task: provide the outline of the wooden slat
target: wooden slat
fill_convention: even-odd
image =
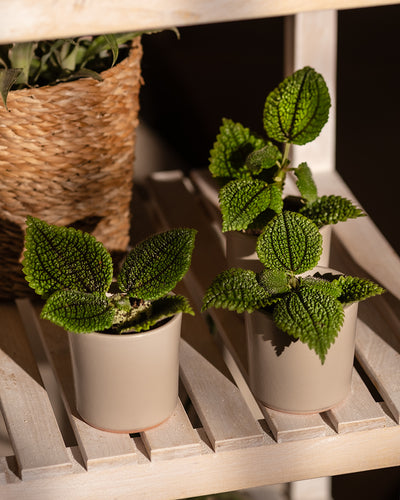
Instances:
[[[180,356],[181,378],[201,421],[214,450],[229,449],[263,444],[263,432],[258,422],[254,419],[239,390],[235,385],[188,344],[183,339],[181,343]]]
[[[198,434],[193,428],[180,400],[179,399],[177,407],[171,417],[165,422],[155,428],[142,433],[141,435],[146,448],[150,456],[151,460],[160,459],[172,459],[200,453],[202,448],[200,439]]]
[[[179,0],[154,0],[144,3],[140,0],[121,0],[117,3],[107,0],[56,3],[51,0],[42,0],[34,2],[27,0],[14,0],[11,4],[0,1],[0,44],[20,40],[32,40],[76,36],[97,33],[121,32],[148,29],[161,29],[171,26],[179,26],[280,16],[322,9],[343,9],[392,4],[391,0],[304,0],[300,2],[296,0],[248,0],[231,0],[228,8],[223,0],[193,0],[186,2]]]
[[[8,432],[23,479],[66,472],[71,470],[71,464],[48,397],[41,380],[21,322],[14,304],[8,303],[2,303],[0,307],[1,322],[0,327],[0,388],[1,406]]]
[[[5,484],[6,484],[6,469],[7,471],[6,462],[6,458],[4,457],[0,457],[0,485]]]
[[[345,401],[326,413],[333,424],[336,431],[340,433],[362,430],[385,426],[386,417],[380,405],[375,401],[356,370],[353,368],[352,385],[351,393]]]
[[[385,342],[370,328],[363,322],[358,319],[358,327],[356,341],[356,352],[357,358],[365,371],[381,395],[397,423],[400,423],[400,379],[399,375],[400,363],[400,353],[395,350]]]
[[[74,391],[67,336],[64,330],[47,321],[37,319],[36,312],[27,300],[25,306],[25,314],[29,314],[30,320],[39,338],[43,341],[43,345],[60,387],[60,392],[86,467],[89,468],[99,464],[129,462],[136,459],[136,448],[133,441],[128,434],[118,434],[105,432],[95,429],[84,422],[77,413],[74,401]]]
[[[278,443],[308,439],[325,436],[328,430],[326,423],[323,420],[320,414],[308,415],[302,415],[290,414],[277,411],[261,406],[262,411],[270,429]]]

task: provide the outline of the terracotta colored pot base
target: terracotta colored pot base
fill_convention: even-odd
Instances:
[[[96,429],[104,432],[108,432],[116,434],[131,434],[145,432],[153,429],[158,427],[167,421],[170,417],[168,417],[158,424],[146,428],[133,430],[115,430],[105,429],[91,424],[81,417],[80,417],[83,421],[92,427]]]

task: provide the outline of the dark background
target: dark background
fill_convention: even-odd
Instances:
[[[283,17],[258,20],[214,24],[179,28],[180,40],[171,30],[143,37],[144,52],[142,70],[145,83],[141,91],[141,120],[162,137],[180,158],[187,169],[207,167],[209,154],[223,116],[239,122],[262,134],[262,111],[267,94],[280,82],[283,76]],[[400,141],[399,115],[400,111],[399,86],[400,78],[400,5],[339,11],[338,20],[337,143],[337,169],[395,249],[400,255],[400,239],[397,220],[399,209],[395,203],[400,178],[397,146]]]
[[[262,133],[262,111],[267,94],[281,81],[283,74],[283,18],[271,18],[263,20],[235,22],[180,28],[180,40],[171,30],[143,37],[144,52],[142,70],[145,83],[141,91],[141,120],[161,137],[180,159],[179,168],[189,169],[207,167],[209,154],[223,116],[239,121],[257,132]],[[399,116],[400,112],[399,86],[400,78],[400,5],[340,11],[338,16],[337,123],[337,169],[395,249],[400,255],[400,237],[398,229],[399,163],[397,148],[400,142]],[[366,500],[400,500],[400,468],[393,468],[336,477],[333,481],[333,495],[336,500],[352,500],[357,497]]]

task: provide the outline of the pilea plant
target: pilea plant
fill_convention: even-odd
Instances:
[[[241,124],[225,118],[210,154],[209,169],[213,177],[217,179],[220,185],[219,199],[223,222],[222,231],[236,231],[251,230],[260,232],[266,223],[276,214],[285,209],[302,213],[312,220],[320,227],[363,215],[362,211],[346,199],[335,195],[319,197],[309,166],[305,162],[295,167],[291,166],[289,157],[291,145],[303,145],[312,141],[318,136],[328,119],[331,102],[329,92],[323,77],[310,67],[304,67],[287,78],[267,96],[263,113],[263,123],[267,138],[260,137]],[[282,197],[286,176],[289,171],[293,172],[297,178],[298,196]]]
[[[97,241],[94,237],[73,228],[55,226],[33,217],[28,217],[25,243],[26,249],[24,254],[23,269],[30,286],[46,300],[40,316],[72,332],[83,333],[96,331],[111,334],[122,334],[128,332],[139,332],[148,330],[162,320],[170,317],[179,312],[194,314],[188,300],[183,296],[169,294],[189,269],[196,233],[194,229],[178,228],[154,235],[135,246],[127,256],[116,281],[113,282],[113,263],[110,255],[101,242]]]
[[[141,32],[114,34],[94,36],[87,36],[68,39],[45,40],[37,42],[24,42],[0,45],[0,93],[5,106],[9,90],[35,86],[52,85],[61,82],[84,77],[89,77],[102,80],[100,72],[112,67],[118,60],[120,53],[125,54],[124,49],[126,49],[133,38],[142,34]]]
[[[288,211],[283,211],[268,222],[257,241],[256,249],[258,257],[264,268],[261,273],[239,268],[228,269],[217,276],[205,293],[202,310],[212,307],[223,308],[240,313],[246,311],[250,313],[257,310],[271,315],[277,327],[288,334],[294,339],[298,339],[316,352],[323,364],[328,350],[334,341],[343,322],[345,305],[363,300],[374,295],[383,293],[383,289],[378,285],[368,280],[350,276],[326,274],[322,275],[303,275],[316,266],[322,251],[322,238],[317,226],[304,215]]]

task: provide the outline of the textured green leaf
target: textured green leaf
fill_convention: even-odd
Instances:
[[[340,302],[346,304],[361,301],[373,296],[382,294],[386,291],[377,284],[369,280],[356,277],[346,276],[341,275],[336,282],[342,291],[339,297]]]
[[[232,268],[221,273],[216,277],[207,290],[204,296],[203,301],[202,312],[211,307],[222,308],[241,313],[245,311],[252,312],[272,303],[273,299],[267,291],[258,282],[256,273],[254,271],[237,268]]]
[[[297,178],[297,182],[296,183],[302,198],[308,203],[313,202],[317,199],[317,188],[312,176],[312,173],[306,162],[302,162],[294,171]]]
[[[327,280],[319,277],[312,276],[308,276],[305,278],[300,278],[301,286],[306,287],[310,287],[314,289],[319,290],[325,294],[330,295],[334,298],[339,298],[342,292],[341,288],[338,284],[336,280],[332,281]]]
[[[273,167],[282,159],[282,155],[279,149],[273,144],[270,141],[267,145],[260,149],[256,150],[249,154],[246,160],[246,165],[253,175],[259,174],[263,169],[269,169]]]
[[[323,196],[317,199],[317,200],[301,209],[301,213],[314,222],[319,227],[330,224],[335,224],[338,222],[345,221],[350,218],[356,218],[365,215],[362,210],[353,205],[352,202],[340,196],[331,195],[329,196]]]
[[[285,211],[278,215],[270,222],[266,226],[257,241],[256,249],[259,259],[266,268],[271,269],[285,271],[289,271],[297,274],[305,272],[316,266],[322,252],[322,237],[319,232],[317,227],[308,219],[302,215],[294,212]]]
[[[213,177],[218,177],[234,179],[249,176],[249,171],[246,165],[246,159],[250,153],[265,146],[265,141],[251,133],[249,129],[240,124],[228,119],[223,119],[220,129],[220,133],[217,137],[210,154],[210,160],[209,169]]]
[[[268,185],[263,181],[256,179],[237,179],[231,181],[221,188],[219,195],[220,206],[223,218],[222,230],[225,231],[245,230],[257,216],[269,208],[277,212],[281,210],[283,205],[281,190],[275,185]]]
[[[267,97],[264,110],[264,127],[269,137],[283,143],[291,143],[300,145],[305,144],[315,139],[320,133],[328,119],[331,102],[328,89],[322,76],[310,67],[305,67],[287,78],[274,90]]]
[[[180,312],[194,315],[194,312],[187,298],[177,295],[168,295],[150,303],[148,308],[140,312],[133,321],[122,324],[118,326],[120,333],[137,332],[146,331],[157,325],[158,322],[171,317]]]
[[[118,283],[121,291],[128,293],[132,297],[147,300],[155,300],[170,292],[183,277],[190,267],[196,232],[194,229],[179,228],[167,231],[153,236],[135,246],[128,255],[118,278]]]
[[[114,313],[105,294],[96,292],[92,293],[85,293],[80,291],[70,290],[60,290],[51,295],[44,306],[41,313],[41,317],[50,321],[72,332],[79,333],[100,332],[111,327],[113,321]]]
[[[265,269],[259,274],[258,279],[261,286],[266,290],[268,294],[273,295],[281,294],[290,291],[289,280],[288,276],[285,271]]]
[[[309,348],[315,351],[323,364],[329,348],[334,341],[343,323],[344,314],[343,307],[339,301],[331,296],[309,286],[304,286],[289,294],[285,295],[282,300],[277,303],[274,309],[273,318],[278,328],[308,345]]]
[[[103,292],[107,291],[112,281],[113,269],[111,257],[101,242],[97,241],[93,236],[75,229],[50,225],[36,218],[28,217],[25,243],[26,249],[23,262],[23,270],[30,285],[38,294],[46,296],[60,289],[77,290],[84,292]]]

